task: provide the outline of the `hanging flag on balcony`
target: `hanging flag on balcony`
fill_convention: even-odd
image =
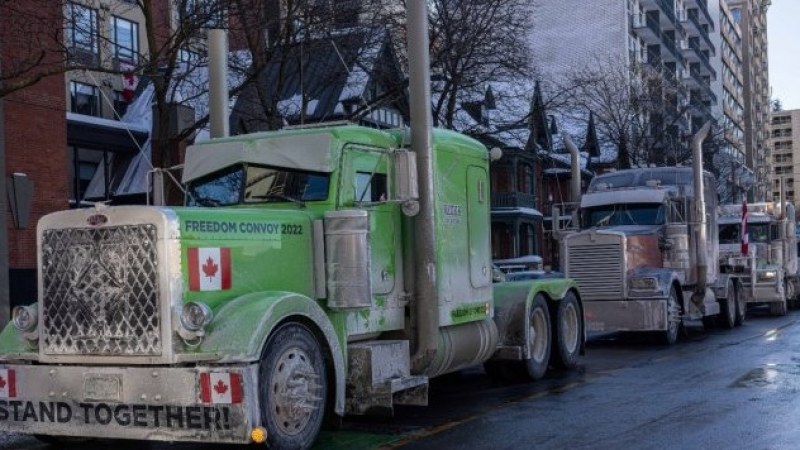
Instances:
[[[743,200],[742,210],[741,235],[741,252],[743,256],[748,256],[749,252],[749,237],[747,223],[748,216],[747,205],[746,200]]]
[[[122,72],[122,82],[123,86],[122,95],[124,100],[129,103],[133,100],[134,95],[138,82],[138,78],[134,72],[135,67],[131,63],[125,62],[120,62],[120,69]]]

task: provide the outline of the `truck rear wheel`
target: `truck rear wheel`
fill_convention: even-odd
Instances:
[[[525,360],[525,368],[530,379],[537,380],[543,377],[548,367],[551,352],[552,340],[551,322],[546,301],[543,296],[539,294],[534,297],[531,305],[529,321],[527,333],[528,344],[530,351],[530,358]]]
[[[735,290],[736,306],[736,315],[735,326],[741,326],[745,322],[747,309],[744,296],[741,290],[741,285],[738,283],[734,285]]]
[[[571,369],[577,366],[582,334],[582,316],[578,301],[574,293],[570,290],[564,298],[557,302],[556,315],[554,323],[553,338],[555,348],[551,355],[552,364],[556,367],[566,369]]]
[[[282,325],[269,338],[259,366],[261,416],[262,424],[267,430],[268,444],[271,448],[290,449],[307,449],[312,445],[320,430],[324,417],[327,394],[327,380],[324,360],[320,346],[314,334],[305,326],[299,323],[290,322]]]

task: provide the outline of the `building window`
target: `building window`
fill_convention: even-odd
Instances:
[[[101,116],[101,109],[99,89],[95,86],[74,81],[70,82],[71,100],[71,111],[80,114],[92,116]]]
[[[518,180],[518,192],[526,193],[530,194],[534,194],[533,172],[533,168],[528,164],[520,164],[518,167],[518,172],[517,176]]]
[[[138,63],[138,53],[139,49],[138,44],[139,40],[138,35],[138,24],[133,22],[116,16],[112,18],[112,26],[111,33],[112,43],[114,47],[114,57],[117,62],[126,62],[132,64]]]
[[[88,7],[72,3],[67,3],[67,22],[66,39],[70,55],[70,59],[74,62],[87,65],[95,65],[99,63],[98,26],[97,11]]]
[[[520,233],[519,237],[520,241],[520,252],[519,256],[533,255],[537,253],[535,242],[535,229],[533,225],[528,223],[524,223],[520,225]]]
[[[71,185],[70,200],[70,204],[74,207],[79,207],[85,196],[90,184],[96,173],[101,166],[104,174],[109,173],[105,169],[107,165],[109,155],[104,151],[75,147],[69,147],[69,157],[70,165],[69,169]]]
[[[114,91],[114,98],[113,102],[115,114],[115,119],[120,120],[125,114],[127,110],[129,103],[125,98],[122,91]]]

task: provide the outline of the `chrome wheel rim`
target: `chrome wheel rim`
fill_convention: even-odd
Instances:
[[[575,352],[578,346],[579,327],[578,314],[575,305],[569,302],[564,309],[560,324],[562,332],[562,339],[566,351],[571,354]]]
[[[532,314],[529,333],[529,344],[531,351],[531,358],[539,363],[545,359],[548,347],[547,342],[547,321],[544,312],[541,308],[536,308]]]
[[[315,370],[307,353],[298,347],[293,347],[288,349],[281,354],[272,370],[271,383],[269,387],[269,406],[274,416],[277,427],[284,433],[288,435],[297,435],[303,432],[311,420],[313,412],[319,408],[319,401],[321,400],[318,396],[320,386],[317,382],[321,376]]]

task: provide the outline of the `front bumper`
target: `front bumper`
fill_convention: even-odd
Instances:
[[[0,432],[63,436],[120,438],[126,439],[172,441],[196,441],[222,443],[250,443],[250,430],[260,422],[257,389],[257,365],[215,367],[121,367],[22,365],[0,365]]]
[[[591,332],[644,331],[662,331],[667,329],[667,299],[639,299],[623,301],[584,301],[587,330]]]
[[[785,293],[782,285],[771,281],[766,282],[756,282],[754,290],[750,282],[742,282],[742,291],[745,297],[745,303],[779,302],[785,300]]]

